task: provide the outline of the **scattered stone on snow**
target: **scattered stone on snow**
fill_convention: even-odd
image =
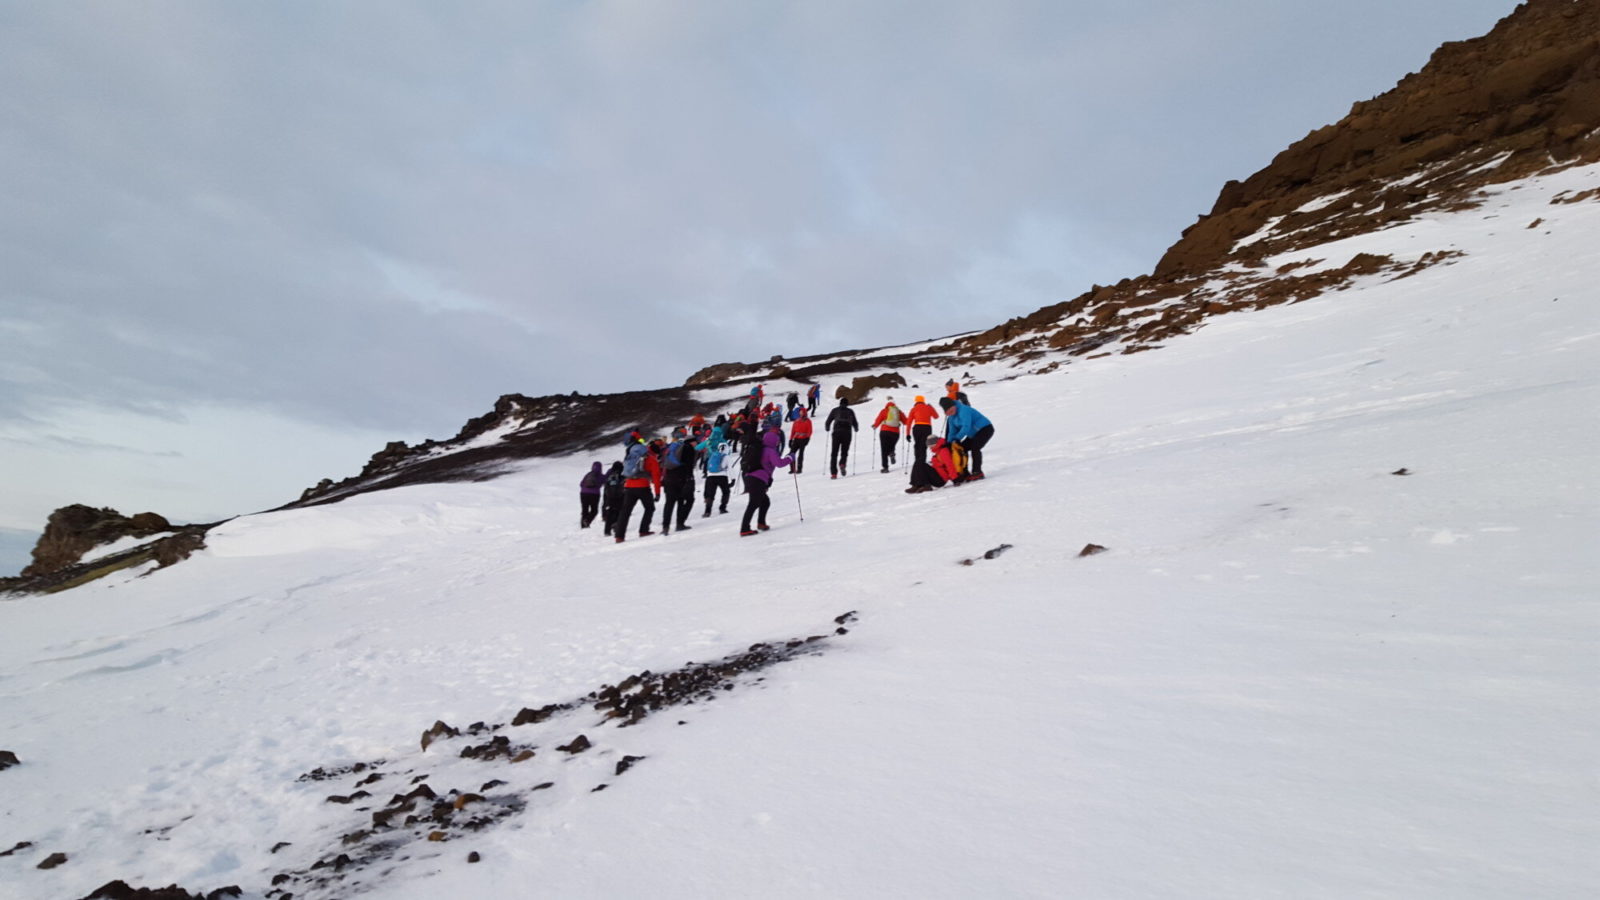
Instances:
[[[236,885],[216,889],[207,893],[190,892],[174,884],[161,888],[133,888],[123,881],[115,880],[101,886],[82,900],[221,900],[226,897],[242,897],[242,889]]]
[[[565,745],[558,746],[556,749],[569,754],[574,755],[581,753],[591,748],[592,744],[586,735],[581,734]]]
[[[1106,552],[1108,548],[1104,546],[1093,543],[1085,544],[1083,549],[1076,555],[1079,557],[1086,557]]]
[[[615,775],[619,776],[627,771],[637,762],[646,758],[642,756],[625,755],[621,760],[616,763],[615,770]]]
[[[53,869],[63,864],[68,861],[68,857],[65,853],[55,852],[46,857],[43,861],[38,864],[36,868],[43,870],[48,870]]]
[[[20,764],[20,760],[13,751],[0,750],[0,771]]]
[[[1391,475],[1400,476],[1408,476],[1413,473],[1407,468],[1403,467],[1390,473]]]
[[[0,852],[0,858],[12,856],[19,851],[33,846],[33,843],[29,841],[20,841],[6,851]]]
[[[473,851],[468,854],[467,859],[467,863],[476,863],[482,860],[480,853],[476,851]]]
[[[429,729],[423,732],[421,739],[421,748],[424,752],[437,738],[459,736],[460,731],[450,726],[441,720],[437,720]]]

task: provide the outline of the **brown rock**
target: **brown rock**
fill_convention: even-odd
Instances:
[[[1089,542],[1077,555],[1081,558],[1099,554],[1108,551],[1107,547]]]
[[[69,857],[64,853],[57,852],[51,854],[38,864],[36,868],[43,870],[48,870],[53,869],[67,862]]]

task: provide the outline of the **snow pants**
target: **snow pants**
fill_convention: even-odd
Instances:
[[[969,455],[968,473],[979,477],[983,475],[982,463],[983,459],[982,449],[992,438],[994,434],[993,424],[985,426],[961,444]]]
[[[675,527],[681,528],[685,526],[694,502],[694,478],[690,475],[663,479],[663,496],[664,504],[662,516],[662,529],[665,534]]]
[[[797,473],[803,471],[804,459],[804,452],[806,447],[809,443],[811,437],[793,438],[790,442],[790,448],[794,456],[795,462],[794,471]]]
[[[619,539],[625,537],[632,510],[636,503],[643,504],[643,512],[639,530],[641,536],[649,533],[656,505],[652,489],[648,487],[630,487],[624,489],[622,505],[613,529],[614,535]]]
[[[882,470],[887,471],[896,461],[896,449],[900,436],[899,430],[879,429],[880,449],[880,465]]]
[[[928,424],[919,424],[912,427],[912,434],[914,449],[914,458],[916,462],[926,463],[927,445],[933,427]]]
[[[598,513],[600,501],[600,494],[580,493],[580,528],[588,528]]]
[[[849,431],[841,434],[834,434],[832,440],[832,448],[830,458],[830,474],[835,476],[844,472],[852,440],[852,435]]]
[[[768,492],[770,486],[768,482],[746,474],[744,481],[748,501],[743,515],[741,531],[751,531],[752,516],[756,516],[757,525],[765,526],[767,512],[770,507]]]
[[[728,476],[724,474],[712,474],[707,476],[704,491],[705,515],[709,516],[715,497],[720,490],[721,497],[719,511],[725,513],[731,496],[731,482]]]
[[[919,460],[912,465],[910,477],[910,487],[924,487],[937,488],[945,485],[946,481],[928,462]]]

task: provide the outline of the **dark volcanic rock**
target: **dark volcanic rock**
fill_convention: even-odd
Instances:
[[[162,516],[147,512],[128,517],[110,508],[94,508],[80,503],[58,509],[50,515],[43,533],[32,553],[33,562],[21,572],[24,578],[50,575],[77,563],[85,553],[96,547],[124,537],[146,537],[174,529]]]
[[[13,751],[0,750],[0,770],[4,770],[10,767],[15,766],[20,764],[20,760]]]

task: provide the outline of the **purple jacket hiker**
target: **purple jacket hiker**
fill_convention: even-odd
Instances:
[[[756,526],[761,532],[769,529],[765,519],[771,501],[767,495],[776,468],[781,465],[793,466],[793,457],[780,457],[778,449],[781,434],[776,430],[768,430],[762,435],[763,449],[760,466],[755,470],[745,473],[744,480],[748,501],[741,525],[741,537],[760,533],[752,529],[752,517],[756,518]]]
[[[600,496],[605,483],[605,478],[600,461],[595,461],[589,473],[580,480],[580,528],[588,528],[599,512]]]
[[[580,482],[580,494],[600,494],[605,481],[605,476],[602,470],[602,464],[597,461],[592,464],[591,471],[584,476]]]

